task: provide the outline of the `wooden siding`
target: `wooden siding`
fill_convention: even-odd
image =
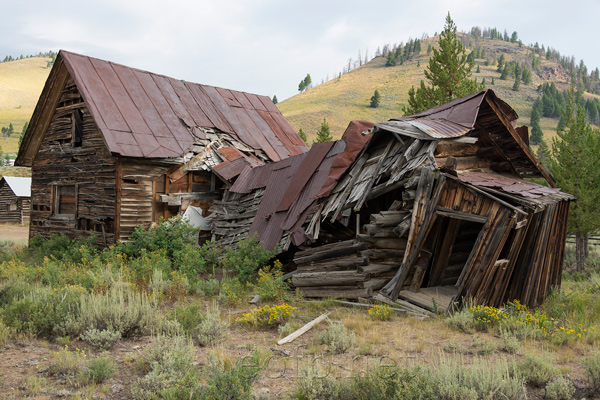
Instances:
[[[27,224],[29,221],[29,214],[30,200],[27,198],[20,198],[15,195],[8,184],[5,184],[0,190],[0,223],[17,224]],[[11,210],[11,205],[14,205],[15,210]]]
[[[99,245],[108,245],[114,242],[114,227],[116,192],[115,181],[116,165],[95,122],[88,111],[73,80],[69,77],[62,90],[59,101],[32,165],[32,172],[30,237],[39,234],[47,237],[52,233],[63,233],[72,237],[80,236],[91,230],[97,232]],[[60,185],[75,185],[77,208],[75,215],[68,217],[56,217],[53,207],[55,188]],[[81,146],[74,146],[72,142],[74,119],[74,112],[82,112],[82,139]]]

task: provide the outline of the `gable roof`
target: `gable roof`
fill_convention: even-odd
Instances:
[[[544,166],[535,158],[523,136],[528,137],[526,127],[515,128],[514,124],[518,117],[517,113],[506,103],[497,97],[491,88],[474,94],[457,99],[445,104],[414,115],[399,118],[375,124],[375,133],[381,130],[422,140],[439,140],[456,138],[473,134],[479,137],[484,133],[490,145],[496,147],[506,162],[510,162],[515,173],[522,177],[542,177],[555,188],[556,184],[554,179]]]
[[[31,197],[31,177],[16,177],[4,176],[0,181],[0,188],[6,183],[17,197]]]
[[[87,56],[61,50],[38,103],[23,142],[23,150],[16,161],[16,165],[30,165],[42,139],[33,137],[43,135],[47,121],[53,115],[44,109],[55,107],[60,96],[52,92],[61,91],[67,71],[74,81],[87,107],[103,136],[110,151],[114,154],[129,157],[154,158],[172,158],[181,156],[198,139],[206,139],[205,129],[214,129],[229,134],[252,149],[262,151],[274,162],[306,151],[307,147],[268,97],[183,81]]]

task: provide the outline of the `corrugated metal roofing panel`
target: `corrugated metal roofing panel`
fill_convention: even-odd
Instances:
[[[464,182],[469,183],[475,186],[479,186],[493,188],[511,194],[531,198],[538,198],[559,193],[561,189],[555,188],[549,188],[532,182],[526,181],[516,176],[493,173],[477,172],[458,173],[458,179]]]
[[[31,184],[32,180],[31,177],[16,177],[4,176],[2,179],[7,183],[13,192],[17,197],[31,197]]]
[[[180,155],[194,143],[195,137],[189,132],[197,127],[214,128],[233,135],[243,143],[257,150],[262,150],[271,160],[278,160],[292,154],[300,154],[308,149],[269,98],[215,87],[180,81],[160,75],[73,53],[62,51],[59,54],[80,91],[89,110],[105,138],[110,151],[124,156],[170,158],[174,153]],[[133,141],[133,133],[152,136],[139,136],[150,140],[142,142]],[[172,138],[176,141],[162,140],[157,138]],[[202,138],[204,133],[197,135]]]
[[[468,128],[450,121],[445,120],[441,120],[419,119],[420,120],[406,121],[406,122],[432,137],[441,139],[446,138],[453,138],[462,136],[468,133],[473,128]]]

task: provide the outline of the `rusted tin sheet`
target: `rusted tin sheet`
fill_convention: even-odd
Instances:
[[[102,60],[68,52],[62,50],[59,54],[81,93],[84,100],[103,135],[111,152],[125,156],[152,158],[170,158],[180,156],[195,142],[196,136],[189,131],[196,132],[201,139],[204,135],[199,128],[215,128],[235,136],[248,146],[262,151],[275,161],[294,154],[301,154],[308,149],[268,97],[256,95],[182,81]]]
[[[250,228],[250,233],[258,232],[265,248],[272,249],[281,239],[284,232],[291,229],[294,231],[294,243],[299,243],[305,236],[302,226],[310,209],[319,197],[330,191],[331,181],[338,179],[352,163],[370,137],[361,135],[363,131],[372,127],[371,123],[360,121],[352,124],[342,140],[334,142],[315,144],[308,152],[287,158],[281,161],[254,168],[245,168],[229,191],[240,193],[248,193],[256,189],[265,188],[259,209]]]
[[[497,189],[506,193],[534,199],[559,193],[561,189],[555,188],[550,188],[531,182],[523,180],[516,176],[504,174],[477,172],[458,173],[458,180],[477,186],[487,187]]]

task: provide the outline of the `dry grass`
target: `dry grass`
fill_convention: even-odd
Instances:
[[[332,79],[305,92],[294,96],[278,104],[279,109],[296,130],[302,128],[309,138],[309,142],[314,138],[324,117],[327,118],[333,137],[339,139],[351,120],[360,119],[376,122],[402,116],[402,106],[406,103],[410,87],[417,86],[424,77],[423,71],[428,63],[427,46],[435,40],[431,38],[424,41],[421,55],[413,60],[394,67],[385,67],[386,57],[379,57],[341,77]],[[520,117],[519,122],[522,126],[530,123],[531,108],[538,95],[536,90],[538,85],[551,80],[540,77],[534,72],[532,84],[526,85],[522,84],[519,92],[512,91],[514,80],[500,80],[500,73],[496,72],[496,66],[485,66],[482,58],[476,62],[480,67],[480,73],[476,73],[477,65],[473,69],[473,75],[480,83],[485,77],[487,87],[493,89],[497,95],[513,107]],[[480,39],[479,43],[490,57],[496,50],[497,55],[504,54],[507,61],[517,61],[529,64],[531,50],[525,46],[520,48],[515,44],[486,38]],[[551,142],[558,120],[544,118],[541,123],[547,142]],[[568,88],[567,75],[551,76],[560,91]],[[382,96],[380,108],[369,108],[370,98],[377,88]],[[543,59],[539,70],[549,67],[556,68],[557,64]],[[492,76],[495,80],[495,85],[491,85]]]
[[[15,133],[10,139],[0,138],[0,144],[4,153],[16,153],[18,149],[18,141],[19,135],[25,122],[29,120],[32,114],[50,70],[47,66],[48,58],[40,58],[36,57],[4,63],[0,63],[0,127],[8,127],[9,123],[13,124]]]

